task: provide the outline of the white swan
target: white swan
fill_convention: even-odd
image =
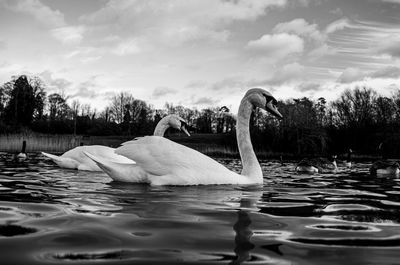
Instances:
[[[259,88],[255,88],[249,90],[242,99],[239,109],[237,121],[237,140],[243,167],[241,174],[237,174],[211,158],[197,151],[164,138],[155,136],[148,136],[124,143],[122,146],[116,149],[116,153],[127,157],[135,161],[143,174],[143,177],[152,185],[192,185],[227,184],[259,184],[263,183],[263,174],[253,149],[251,142],[249,128],[250,117],[254,108],[258,107],[266,110],[278,118],[282,118],[276,107],[276,100],[271,94],[264,90]]]
[[[128,167],[135,164],[135,162],[123,156],[119,155],[115,153],[115,149],[110,147],[98,145],[93,145],[91,146],[80,146],[72,149],[60,156],[58,156],[42,152],[42,154],[51,159],[58,165],[63,168],[76,169],[80,170],[93,171],[102,171],[101,167],[100,167],[91,159],[84,153],[87,153],[91,154],[95,157],[99,157],[103,160],[109,163],[114,163],[126,167]],[[185,127],[186,125],[185,121],[181,118],[175,115],[168,115],[159,121],[154,131],[154,135],[164,135],[164,132],[170,127],[182,130],[189,135]]]

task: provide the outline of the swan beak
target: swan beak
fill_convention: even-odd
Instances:
[[[266,110],[274,116],[280,120],[284,119],[283,118],[283,117],[279,111],[278,110],[276,106],[276,105],[273,104],[272,101],[269,101],[266,105]]]
[[[187,130],[185,126],[182,126],[181,129],[187,136],[191,136],[189,132]]]

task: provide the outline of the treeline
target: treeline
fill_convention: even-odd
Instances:
[[[400,155],[400,90],[390,97],[379,95],[373,90],[364,87],[345,91],[337,100],[328,103],[323,97],[316,100],[302,98],[279,101],[279,111],[284,115],[284,120],[280,122],[261,111],[254,112],[251,121],[252,142],[257,150],[304,155],[314,155],[334,153],[344,153],[349,147],[361,154],[378,154],[377,146],[382,143],[381,149],[390,155]],[[132,137],[152,134],[157,122],[164,116],[171,113],[177,114],[186,120],[194,133],[204,134],[226,133],[224,144],[234,147],[236,143],[235,134],[235,121],[231,116],[222,114],[219,106],[199,110],[167,103],[163,109],[157,109],[142,100],[134,98],[132,94],[126,93],[115,94],[104,110],[98,112],[87,104],[82,104],[76,100],[68,103],[68,96],[61,93],[47,94],[44,82],[38,78],[21,75],[0,86],[0,134],[30,131],[41,133],[91,135],[123,135]]]

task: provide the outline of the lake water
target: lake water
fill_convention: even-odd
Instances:
[[[265,178],[263,187],[207,186],[183,187],[154,187],[111,182],[106,174],[61,169],[40,156],[31,154],[28,160],[22,163],[13,163],[11,154],[1,154],[0,163],[0,264],[275,264],[400,264],[400,180],[393,177],[371,177],[368,172],[368,164],[358,164],[350,171],[324,175],[299,175],[293,172],[294,164],[287,162],[283,167],[278,163],[268,162],[262,163]],[[240,171],[240,160],[218,160],[234,170]]]

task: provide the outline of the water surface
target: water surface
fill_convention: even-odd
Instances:
[[[30,154],[28,160],[22,163],[12,162],[12,155],[2,153],[0,160],[0,261],[12,264],[319,264],[399,264],[400,250],[400,190],[399,179],[392,177],[371,177],[368,172],[368,163],[358,164],[351,170],[344,170],[336,174],[314,175],[299,175],[293,172],[294,163],[262,162],[265,179],[263,186],[242,187],[228,186],[156,187],[112,182],[104,173],[83,172],[62,169],[38,155]],[[239,172],[240,160],[218,159],[226,166]]]

